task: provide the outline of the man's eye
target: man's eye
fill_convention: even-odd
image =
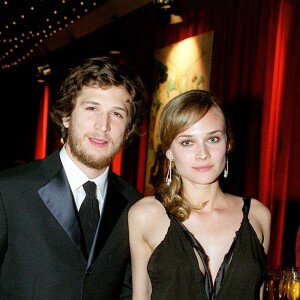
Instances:
[[[113,116],[114,115],[120,118],[123,118],[123,115],[117,112],[113,112]]]

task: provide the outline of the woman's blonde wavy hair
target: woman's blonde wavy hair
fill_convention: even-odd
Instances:
[[[190,90],[175,97],[165,105],[160,118],[159,135],[160,144],[164,153],[169,149],[174,139],[182,132],[188,129],[202,118],[212,108],[218,110],[224,117],[227,141],[227,153],[233,149],[234,141],[229,122],[221,107],[217,102],[217,100],[210,92],[203,90]],[[172,165],[172,182],[168,187],[165,182],[159,186],[157,192],[158,197],[162,202],[168,212],[172,214],[181,221],[187,220],[192,209],[200,208],[192,206],[187,200],[182,197],[182,181],[173,164]],[[165,157],[165,162],[169,161]]]

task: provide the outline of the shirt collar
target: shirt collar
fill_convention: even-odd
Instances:
[[[60,151],[60,158],[70,185],[72,192],[73,192],[82,186],[86,181],[90,180],[81,170],[72,160],[67,153],[64,146]],[[103,199],[104,199],[107,186],[107,182],[109,167],[107,167],[107,169],[98,177],[90,181],[92,181],[96,183],[98,189],[100,189],[101,195]]]

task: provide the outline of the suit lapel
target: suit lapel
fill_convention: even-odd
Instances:
[[[77,211],[73,200],[73,196],[70,188],[68,182],[67,178],[63,169],[61,169],[57,174],[57,175],[39,189],[38,192],[43,201],[47,207],[53,215],[63,228],[78,249],[82,250],[82,246],[81,233],[77,217]]]
[[[91,250],[91,255],[93,251],[93,258],[101,251],[104,245],[108,239],[121,216],[125,208],[128,203],[128,201],[120,191],[118,186],[114,182],[114,180],[111,176],[109,179],[107,194],[103,210],[96,234],[97,238],[96,240],[94,249]]]

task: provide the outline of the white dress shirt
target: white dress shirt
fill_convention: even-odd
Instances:
[[[103,174],[96,178],[92,180],[87,177],[77,166],[68,155],[66,151],[64,145],[60,152],[60,158],[67,176],[74,198],[76,206],[78,211],[85,197],[85,192],[83,188],[83,184],[89,180],[95,182],[97,187],[96,192],[96,196],[98,200],[99,204],[99,210],[101,215],[103,207],[107,189],[107,182],[109,167],[105,170]]]

